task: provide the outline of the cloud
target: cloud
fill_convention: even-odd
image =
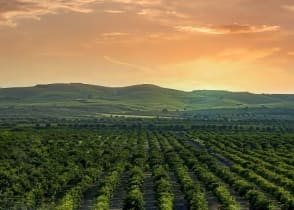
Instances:
[[[62,0],[50,0],[52,1],[44,0],[10,0],[8,1],[0,1],[0,25],[11,26],[16,26],[19,19],[33,19],[40,20],[43,15],[50,14],[54,14],[58,13],[62,11],[69,11],[81,13],[89,13],[93,11],[89,6],[95,3],[102,1],[100,0],[70,0],[66,1]]]
[[[294,5],[282,5],[282,8],[289,11],[293,11],[294,13]]]
[[[187,18],[188,16],[182,13],[180,13],[174,10],[158,9],[145,8],[136,13],[139,15],[151,17],[172,17],[183,18]]]
[[[24,19],[31,19],[40,20],[42,16],[49,14],[56,14],[61,12],[68,11],[80,13],[89,13],[93,11],[91,6],[96,3],[107,3],[110,1],[104,0],[0,0],[0,26],[10,26],[12,27],[17,25],[19,20]],[[142,6],[150,6],[161,5],[161,0],[110,0],[114,3],[128,4]],[[104,11],[105,13],[118,14],[125,13],[125,11],[120,9],[117,10],[109,9]]]
[[[101,34],[101,36],[106,37],[114,37],[121,36],[125,36],[129,35],[129,33],[119,32],[108,32],[110,33],[105,33]]]
[[[294,56],[294,51],[292,52],[288,52],[289,57],[290,56]]]
[[[228,49],[223,51],[218,54],[218,58],[225,59],[236,60],[256,60],[265,58],[270,56],[276,53],[281,51],[281,49],[279,48],[274,48],[256,49],[238,48],[236,49]]]
[[[112,0],[112,2],[127,4],[134,4],[144,6],[160,5],[162,4],[162,1],[160,0]]]
[[[104,10],[105,13],[116,14],[121,14],[126,12],[123,10]]]
[[[227,25],[223,25],[217,26],[213,25],[201,26],[176,26],[175,29],[179,31],[187,32],[196,33],[196,32],[201,33],[216,35],[237,34],[241,34],[258,33],[265,32],[276,31],[280,29],[280,26],[273,26],[263,25],[259,26],[249,25],[244,25],[238,24],[234,23],[236,24]]]
[[[149,71],[151,70],[152,72],[152,69],[148,67],[142,66],[139,65],[126,62],[120,61],[116,59],[112,58],[108,56],[104,56],[104,59],[109,62],[111,63],[120,65],[132,68],[133,69],[141,71]]]

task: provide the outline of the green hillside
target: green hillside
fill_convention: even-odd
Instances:
[[[198,110],[221,109],[258,108],[292,108],[294,104],[294,95],[270,94],[254,94],[246,92],[236,92],[205,90],[200,90],[188,92],[164,88],[157,86],[147,84],[116,88],[74,83],[70,84],[60,84],[38,85],[33,87],[9,88],[4,88],[0,89],[0,107],[2,110],[7,109],[9,113],[12,109],[16,113],[20,110],[31,110],[31,112],[38,111],[44,112],[58,109],[68,113],[77,112],[106,113],[150,112],[160,112],[163,110],[170,112],[181,112]]]

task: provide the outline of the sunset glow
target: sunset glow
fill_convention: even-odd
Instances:
[[[44,83],[78,82],[110,86],[122,86],[146,83],[151,83],[166,87],[185,90],[208,89],[222,89],[236,91],[247,91],[259,93],[294,93],[294,2],[290,0],[269,0],[265,1],[251,0],[193,1],[183,0],[32,0],[0,0],[0,87],[26,86]]]

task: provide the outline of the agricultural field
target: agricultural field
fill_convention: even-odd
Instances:
[[[177,120],[178,126],[171,126],[173,119],[131,119],[138,124],[130,124],[127,120],[109,119],[102,124],[80,122],[76,124],[71,123],[41,124],[36,125],[23,123],[17,127],[3,127],[0,132],[0,209],[77,210],[114,210],[118,209],[153,210],[183,210],[187,209],[212,210],[222,209],[227,210],[248,209],[264,210],[269,209],[276,210],[294,210],[294,131],[281,125],[257,127],[248,125],[236,126],[229,126],[218,123],[214,125],[192,125],[189,120]]]
[[[0,210],[294,210],[294,24],[294,0],[123,0],[0,0]]]

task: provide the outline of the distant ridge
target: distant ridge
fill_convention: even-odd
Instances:
[[[208,89],[197,89],[189,91],[180,90],[173,88],[161,87],[163,86],[148,83],[138,84],[126,86],[106,86],[83,83],[46,83],[44,84],[38,84],[31,86],[25,86],[5,87],[1,87],[0,85],[0,89],[9,89],[22,88],[47,87],[53,87],[70,86],[75,87],[73,86],[79,87],[77,86],[84,87],[95,87],[112,89],[129,88],[137,87],[140,88],[159,88],[164,89],[175,90],[183,92],[214,92],[218,93],[222,92],[237,93],[248,93],[258,95],[294,95],[294,92],[293,94],[285,93],[254,93],[247,91],[232,91],[228,90]]]
[[[35,88],[42,87],[42,88],[49,87],[60,87],[65,86],[78,87],[78,86],[83,87],[90,87],[107,88],[112,89],[131,88],[145,88],[159,88],[164,89],[175,90],[183,92],[208,92],[206,91],[213,92],[222,92],[241,93],[247,93],[256,94],[258,93],[253,93],[246,91],[231,91],[227,90],[203,89],[197,89],[189,91],[180,90],[173,88],[168,88],[153,84],[146,83],[140,84],[131,85],[127,86],[106,86],[83,83],[48,83],[46,84],[38,84],[31,86],[26,86],[6,87],[1,87],[0,85],[0,89],[7,89],[26,88],[32,88],[37,87]],[[260,94],[271,95],[285,95],[283,94],[274,94],[266,93],[262,93]],[[284,94],[287,95],[293,95],[291,94]]]
[[[115,112],[150,111],[158,111],[163,110],[176,111],[220,109],[262,108],[286,108],[293,109],[294,105],[294,94],[255,94],[247,92],[233,92],[221,90],[195,90],[190,92],[167,88],[165,88],[151,84],[144,84],[122,87],[109,87],[79,83],[58,83],[54,84],[41,84],[31,87],[0,88],[0,108],[11,107],[19,108],[40,107],[43,109],[51,107],[66,107],[66,109],[92,110],[94,112]]]

